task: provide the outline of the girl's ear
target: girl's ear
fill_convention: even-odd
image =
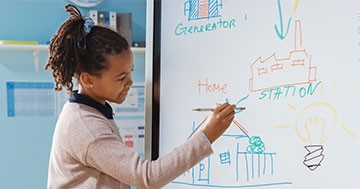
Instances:
[[[79,80],[80,78],[80,83],[83,87],[88,88],[92,88],[93,86],[93,80],[92,82],[93,76],[86,72],[82,72],[80,75]]]

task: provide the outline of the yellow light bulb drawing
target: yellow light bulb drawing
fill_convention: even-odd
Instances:
[[[323,144],[328,140],[332,133],[337,123],[337,112],[335,108],[331,105],[327,103],[323,102],[316,102],[304,108],[300,113],[297,118],[296,123],[296,132],[299,138],[306,144],[305,149],[308,151],[303,162],[311,171],[315,170],[320,165],[324,158],[323,151]]]

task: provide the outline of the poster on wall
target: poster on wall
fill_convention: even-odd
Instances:
[[[7,98],[7,117],[21,117],[38,116],[42,117],[51,116],[55,116],[55,101],[54,84],[51,82],[28,82],[9,81],[6,82]]]
[[[125,145],[131,149],[136,152],[141,156],[144,157],[145,128],[145,122],[144,118],[145,108],[145,85],[143,82],[133,83],[128,93],[126,100],[121,104],[110,103],[113,109],[114,115],[114,119],[118,127],[123,141]]]

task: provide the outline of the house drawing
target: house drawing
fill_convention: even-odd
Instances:
[[[232,188],[241,187],[241,188],[262,186],[283,185],[291,185],[293,182],[271,182],[276,174],[275,171],[275,163],[276,153],[270,152],[263,152],[259,153],[255,152],[250,152],[246,149],[249,143],[249,136],[246,129],[237,121],[235,119],[229,129],[213,145],[214,153],[199,163],[172,182],[174,184],[212,188]],[[201,127],[207,119],[207,116],[197,127]],[[193,130],[195,130],[195,123],[193,123]]]
[[[184,13],[185,17],[188,13],[188,18],[189,22],[191,20],[208,19],[216,17],[220,17],[219,11],[222,7],[222,0],[187,0],[184,4]]]
[[[279,58],[276,53],[272,53],[271,55],[264,58],[260,56],[251,64],[251,75],[249,81],[249,91],[254,92],[274,88],[292,85],[309,84],[316,81],[317,70],[317,66],[312,65],[311,55],[303,48],[302,41],[302,35],[301,22],[298,20],[295,21],[294,49],[290,51],[288,56],[286,57]]]

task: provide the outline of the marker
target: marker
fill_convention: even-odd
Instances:
[[[215,109],[213,108],[196,108],[192,110],[195,111],[200,111],[198,112],[205,111],[212,111]],[[247,108],[243,107],[236,107],[235,110],[244,110]]]

